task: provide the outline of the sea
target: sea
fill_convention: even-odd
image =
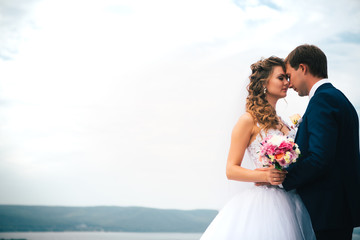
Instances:
[[[199,240],[202,234],[203,233],[145,233],[123,232],[0,232],[0,240]],[[360,231],[354,231],[352,240],[360,240]]]
[[[202,234],[200,233],[154,233],[114,232],[0,232],[0,240],[37,240],[199,240]]]

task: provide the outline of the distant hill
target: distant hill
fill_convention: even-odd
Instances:
[[[113,231],[136,232],[203,232],[216,215],[217,210],[169,210],[139,207],[62,207],[40,206],[4,205],[0,205],[0,232],[25,231]]]

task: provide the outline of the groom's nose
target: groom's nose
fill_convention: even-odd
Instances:
[[[289,88],[293,88],[293,86],[291,80],[289,78]]]

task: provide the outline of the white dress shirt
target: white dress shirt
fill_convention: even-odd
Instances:
[[[309,101],[312,98],[318,88],[319,87],[324,84],[327,83],[329,83],[329,80],[327,79],[323,79],[321,80],[320,80],[313,85],[309,93]]]

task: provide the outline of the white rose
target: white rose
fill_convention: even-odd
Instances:
[[[273,135],[269,141],[271,144],[278,146],[286,139],[282,136],[278,135],[274,135],[274,137]]]

